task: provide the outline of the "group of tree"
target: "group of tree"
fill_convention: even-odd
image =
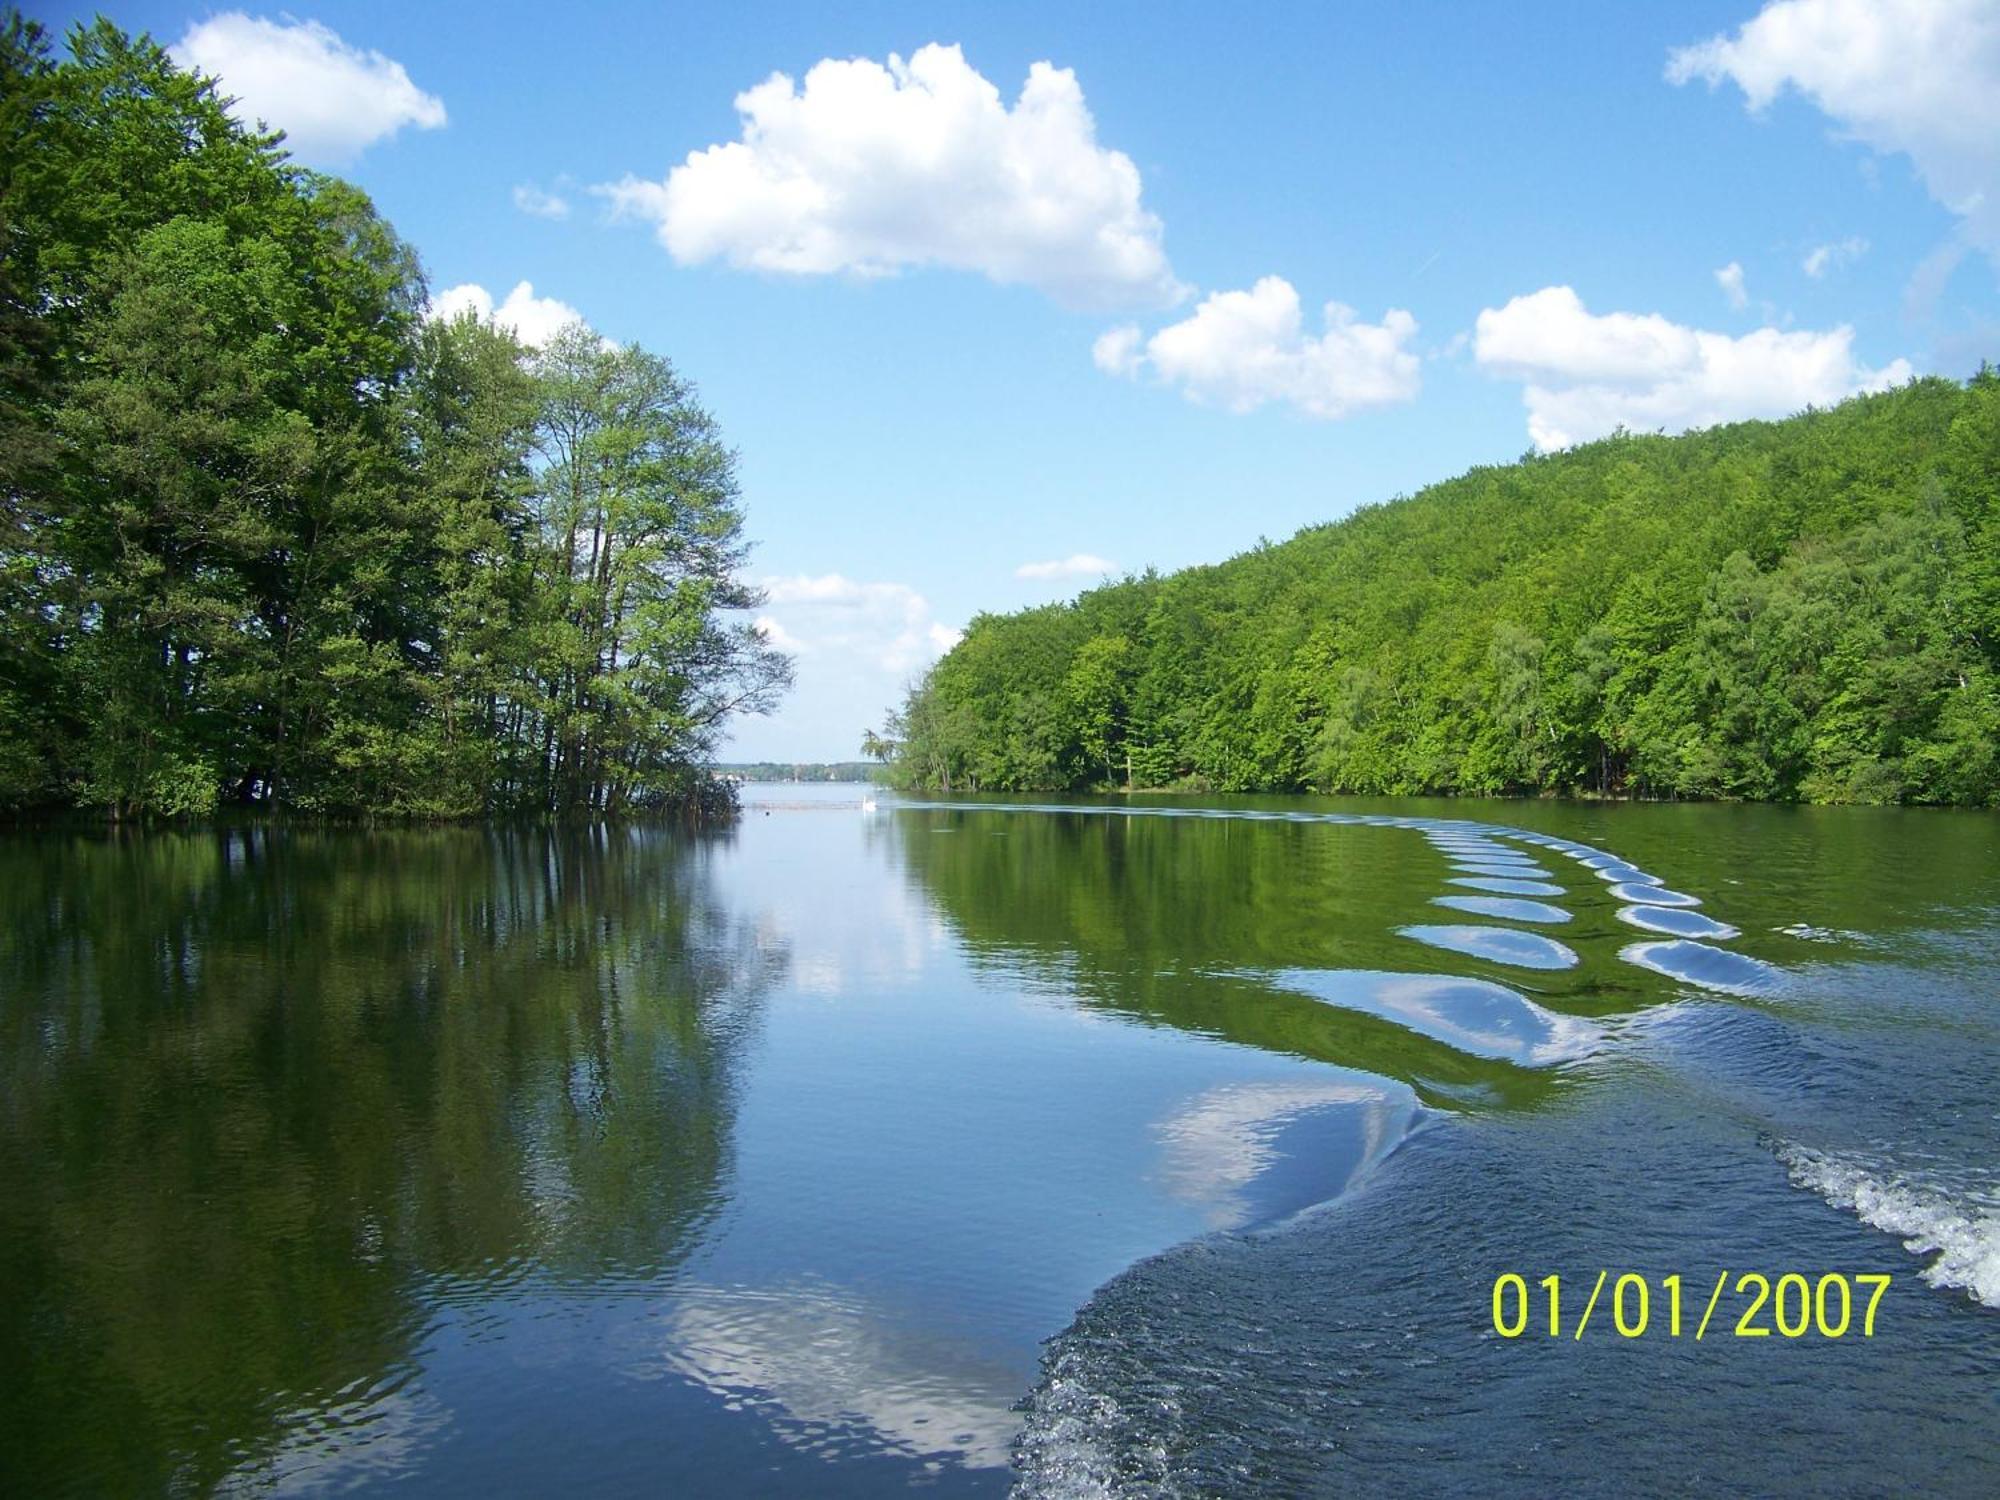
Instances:
[[[872,742],[893,747],[896,776],[911,786],[995,790],[1189,787],[1367,793],[1509,794],[1548,791],[1658,797],[1995,804],[2000,788],[2000,374],[1985,368],[1966,384],[1934,377],[1778,422],[1747,422],[1674,437],[1621,434],[1577,449],[1482,469],[1215,565],[1109,583],[1068,603],[976,620]]]
[[[750,782],[823,783],[865,783],[877,779],[882,770],[877,761],[861,761],[786,763],[761,761],[757,762],[721,762],[714,767],[716,772]]]
[[[730,714],[770,707],[790,670],[748,620],[735,459],[689,385],[665,359],[572,325],[535,350],[476,317],[433,318],[418,257],[354,186],[291,162],[279,136],[240,125],[220,84],[180,69],[160,47],[101,21],[72,29],[62,58],[41,28],[15,13],[0,20],[0,750],[0,804],[187,815],[238,803],[334,815],[628,812],[712,803],[718,785],[701,769]]]

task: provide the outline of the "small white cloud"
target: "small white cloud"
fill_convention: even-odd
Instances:
[[[1745,284],[1745,274],[1739,262],[1732,262],[1714,272],[1715,279],[1733,309],[1741,310],[1747,306],[1749,300]]]
[[[339,166],[408,125],[430,130],[447,124],[443,101],[417,87],[401,64],[379,52],[354,47],[319,21],[273,21],[232,10],[194,24],[170,50],[180,65],[220,79],[222,93],[238,100],[236,114],[247,123],[261,122],[286,132],[288,148],[302,161]]]
[[[1016,577],[1024,579],[1059,579],[1102,576],[1116,572],[1117,564],[1091,554],[1079,553],[1062,559],[1025,563],[1015,570]]]
[[[513,201],[517,209],[532,216],[554,220],[566,219],[572,209],[569,201],[558,193],[547,191],[534,184],[524,183],[515,185],[512,191]]]
[[[1766,327],[1738,337],[1681,326],[1659,315],[1591,314],[1571,287],[1556,285],[1480,313],[1475,328],[1475,361],[1494,374],[1523,381],[1529,433],[1537,448],[1547,451],[1601,437],[1619,428],[1677,431],[1755,417],[1777,417],[1907,381],[1914,372],[1904,359],[1874,371],[1856,361],[1851,327],[1792,332]]]
[[[959,629],[934,622],[928,628],[927,635],[934,652],[939,655],[948,654],[963,638],[964,632]]]
[[[1808,278],[1820,279],[1830,270],[1837,269],[1860,258],[1869,248],[1868,240],[1858,237],[1851,237],[1842,241],[1815,246],[1804,258],[1801,265]]]
[[[535,296],[532,284],[524,279],[497,306],[490,292],[480,284],[466,283],[444,290],[431,301],[430,316],[449,320],[469,311],[483,321],[490,321],[512,332],[522,343],[533,349],[543,346],[564,326],[583,319],[577,309],[557,299]]]
[[[792,634],[777,620],[767,615],[759,615],[754,621],[755,628],[762,632],[767,642],[778,650],[795,653],[803,653],[811,649],[809,645]]]
[[[1107,330],[1094,341],[1092,349],[1093,362],[1102,371],[1120,377],[1132,377],[1142,366],[1144,335],[1137,325],[1125,325]]]
[[[1989,0],[1774,0],[1736,32],[1671,52],[1665,75],[1676,84],[1700,78],[1714,87],[1727,79],[1738,84],[1752,112],[1762,111],[1788,88],[1795,88],[1852,137],[1881,152],[1909,156],[1933,198],[1961,220],[1973,243],[2000,262],[2000,9]]]
[[[1183,295],[1163,253],[1161,221],[1141,205],[1141,176],[1128,155],[1097,144],[1094,122],[1074,73],[1037,61],[1011,109],[996,87],[967,63],[959,47],[932,44],[908,58],[823,60],[808,70],[802,87],[780,72],[736,97],[742,138],[692,153],[662,181],[631,177],[597,187],[617,213],[653,221],[663,246],[682,265],[721,259],[734,266],[781,273],[885,275],[925,265],[972,271],[1003,284],[1029,284],[1071,305],[1171,303]]]
[[[777,603],[802,603],[852,607],[859,607],[874,598],[899,597],[914,592],[899,584],[866,584],[855,582],[838,573],[767,578],[763,585],[768,598]]]
[[[1101,370],[1129,376],[1149,368],[1162,382],[1176,386],[1191,400],[1247,413],[1268,402],[1283,402],[1314,418],[1333,420],[1361,410],[1413,400],[1420,386],[1420,359],[1408,346],[1418,330],[1413,316],[1400,309],[1390,309],[1378,325],[1360,321],[1351,307],[1329,302],[1323,310],[1325,331],[1317,336],[1306,331],[1298,292],[1284,278],[1266,275],[1249,290],[1211,293],[1187,319],[1161,329],[1142,343],[1137,328],[1115,328],[1097,339],[1092,355]]]

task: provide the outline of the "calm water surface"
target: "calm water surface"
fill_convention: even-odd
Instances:
[[[2000,1494],[2000,822],[1976,813],[1296,799],[860,806],[861,788],[757,787],[740,828],[710,839],[657,830],[12,835],[0,856],[0,1493],[110,1493],[1081,1494],[1643,1492]],[[1588,1287],[1600,1268],[1711,1286],[1719,1271],[1892,1273],[1873,1339],[1495,1338],[1489,1296],[1501,1271]]]

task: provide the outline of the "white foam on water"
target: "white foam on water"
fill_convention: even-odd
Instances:
[[[1920,1274],[1934,1287],[1960,1290],[1987,1307],[2000,1308],[2000,1201],[1977,1201],[1881,1165],[1846,1158],[1787,1142],[1776,1152],[1796,1185],[1819,1194],[1834,1207],[1851,1212],[1871,1226],[1901,1239],[1913,1255],[1934,1257]]]
[[[1771,929],[1775,932],[1804,940],[1832,944],[1845,942],[1866,943],[1870,940],[1866,934],[1846,929],[1829,928],[1799,922]]]
[[[1172,1495],[1169,1452],[1160,1438],[1137,1441],[1142,1424],[1111,1392],[1114,1380],[1088,1348],[1063,1339],[1036,1390],[1020,1445],[1020,1467],[1014,1495],[1052,1500],[1108,1500],[1121,1495]],[[1145,1416],[1173,1431],[1179,1427],[1180,1409],[1171,1391],[1149,1394]]]

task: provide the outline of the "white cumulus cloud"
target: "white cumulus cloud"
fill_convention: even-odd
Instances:
[[[1739,337],[1687,327],[1655,314],[1592,314],[1569,286],[1552,286],[1480,313],[1474,329],[1475,362],[1496,375],[1523,381],[1529,433],[1538,450],[1548,451],[1599,438],[1618,428],[1678,431],[1742,419],[1784,416],[1809,405],[1830,405],[1851,395],[1904,382],[1914,373],[1901,358],[1880,370],[1865,368],[1855,357],[1850,326],[1819,332],[1761,328]]]
[[[1762,111],[1788,89],[1796,89],[1853,138],[1882,153],[1907,154],[1933,198],[1959,217],[1972,243],[2000,261],[2000,7],[1987,0],[1774,0],[1732,36],[1720,35],[1671,53],[1667,67],[1669,81],[1735,82],[1753,111]]]
[[[525,345],[536,349],[547,343],[557,331],[571,322],[583,320],[575,307],[554,298],[536,297],[531,283],[523,279],[497,305],[488,289],[476,283],[464,283],[447,289],[433,297],[429,315],[449,320],[469,311],[483,321],[491,321],[512,332]]]
[[[565,219],[571,211],[571,205],[560,193],[548,191],[532,183],[524,183],[515,185],[512,191],[513,201],[517,209],[532,216],[555,220]]]
[[[772,577],[762,580],[768,612],[758,623],[782,629],[796,649],[827,652],[868,661],[883,673],[901,673],[920,668],[957,643],[961,632],[936,620],[929,602],[915,589],[899,582],[862,582],[837,573]]]
[[[379,52],[355,47],[319,21],[271,20],[232,10],[193,24],[170,51],[180,65],[220,79],[222,94],[238,99],[238,118],[285,130],[288,148],[301,160],[330,166],[347,163],[368,147],[408,126],[431,130],[447,124],[444,102],[418,87],[401,64]]]
[[[1739,262],[1732,262],[1714,272],[1714,277],[1732,308],[1740,310],[1746,307],[1749,299],[1745,282],[1745,274]]]
[[[1249,290],[1211,293],[1189,317],[1145,337],[1137,327],[1114,328],[1097,338],[1092,355],[1099,368],[1116,375],[1135,376],[1146,370],[1195,401],[1246,413],[1268,402],[1285,403],[1312,417],[1332,420],[1361,410],[1413,400],[1420,387],[1420,360],[1408,345],[1418,331],[1416,321],[1406,310],[1390,309],[1379,324],[1363,322],[1350,307],[1331,301],[1323,310],[1324,333],[1308,332],[1297,290],[1281,276],[1265,276]]]
[[[1868,240],[1858,237],[1851,237],[1842,241],[1817,245],[1805,256],[1801,264],[1803,270],[1808,277],[1820,279],[1830,270],[1839,268],[1856,260],[1869,249]]]
[[[1064,558],[1023,564],[1015,570],[1016,576],[1023,579],[1059,579],[1101,576],[1113,573],[1117,570],[1117,564],[1091,554],[1077,553]]]
[[[1145,356],[1143,331],[1137,325],[1124,325],[1107,330],[1094,341],[1092,351],[1093,361],[1101,371],[1123,377],[1135,376],[1143,366]]]
[[[683,265],[721,259],[734,266],[781,273],[886,275],[907,268],[935,266],[982,273],[998,283],[1031,285],[1073,306],[1174,302],[1182,295],[1163,250],[1161,222],[1141,204],[1141,175],[1128,155],[1099,145],[1092,116],[1073,71],[1037,62],[1012,108],[956,47],[931,44],[904,58],[821,60],[798,82],[780,72],[736,97],[742,138],[693,152],[662,181],[631,176],[599,187],[617,213],[652,220],[665,247]]]

